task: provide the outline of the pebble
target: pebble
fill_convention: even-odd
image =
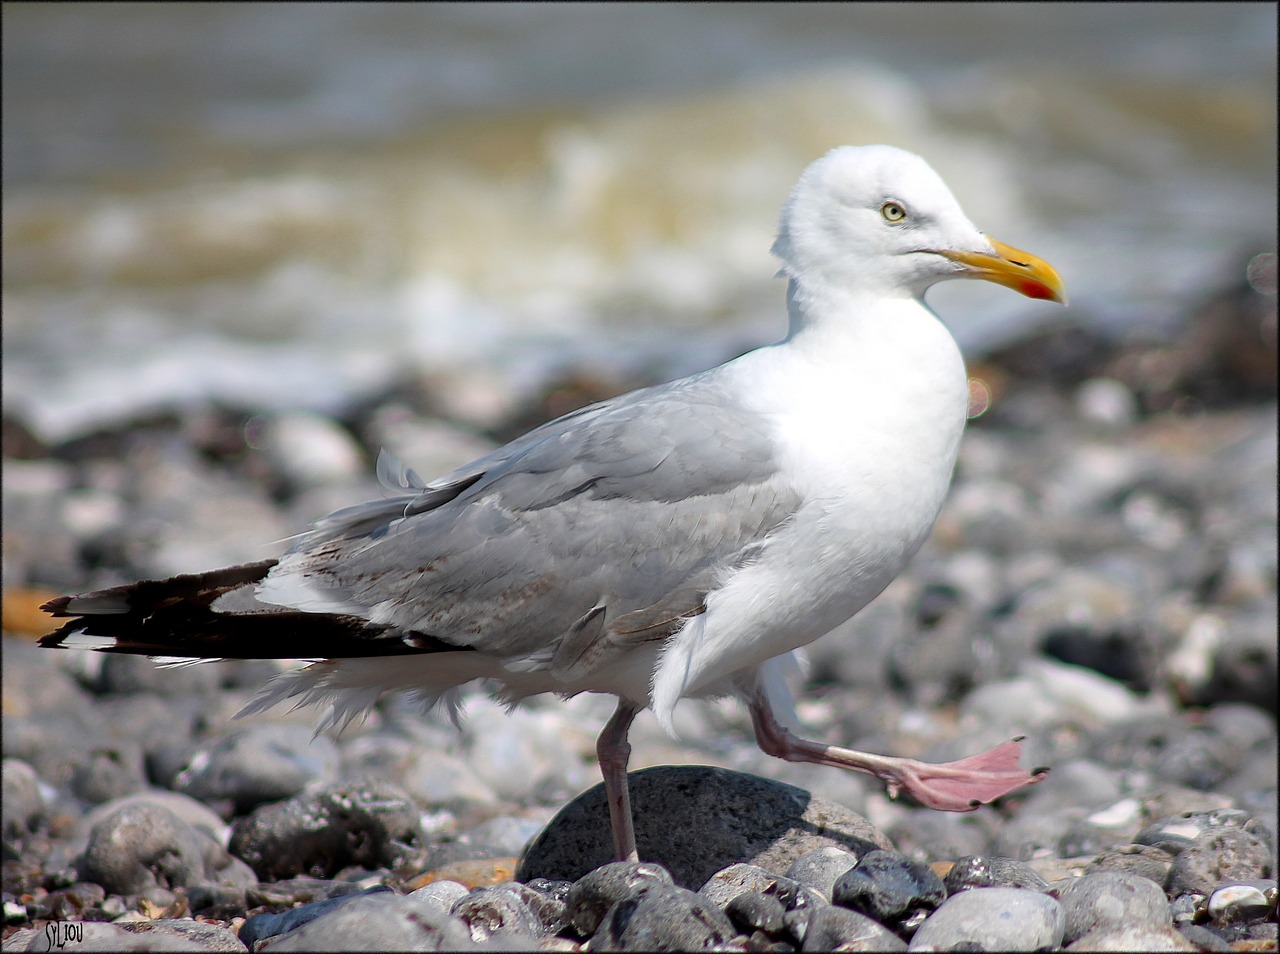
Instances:
[[[263,803],[280,801],[298,793],[309,784],[327,785],[338,778],[339,754],[333,742],[301,726],[267,723],[239,729],[200,743],[189,752],[184,766],[173,779],[173,789],[208,803],[231,802],[236,814],[247,814]]]
[[[565,898],[567,915],[570,922],[581,936],[592,936],[615,904],[655,887],[673,885],[671,874],[664,868],[654,863],[614,862],[597,867],[573,883]]]
[[[823,906],[814,910],[806,925],[800,950],[804,952],[845,951],[863,951],[894,952],[907,950],[907,944],[890,930],[865,915],[841,907]]]
[[[420,838],[418,813],[411,798],[397,786],[376,778],[345,783],[261,807],[233,824],[229,845],[230,851],[247,862],[264,881],[307,873],[327,878],[350,865],[361,865],[371,868],[396,865],[407,857]]]
[[[439,915],[408,897],[389,892],[364,894],[334,908],[292,930],[255,943],[255,951],[304,951],[327,950],[376,951],[404,950],[427,951],[457,951],[473,948],[471,933],[461,920],[450,915]],[[532,943],[522,949],[533,950],[537,947]]]
[[[454,904],[450,914],[466,923],[473,941],[483,944],[492,940],[500,942],[513,938],[523,938],[534,942],[546,935],[555,933],[567,920],[564,902],[558,905],[559,911],[544,919],[534,912],[530,902],[539,903],[537,893],[518,884],[508,884],[474,889]]]
[[[879,850],[867,853],[855,867],[840,875],[834,884],[832,898],[834,904],[864,913],[881,924],[896,924],[918,911],[933,911],[947,898],[947,892],[942,880],[924,863],[913,861],[895,852]]]
[[[1160,885],[1145,878],[1124,872],[1100,871],[1088,874],[1054,892],[1065,914],[1066,922],[1063,940],[1068,944],[1089,933],[1123,928],[1164,929],[1171,925],[1170,906]]]
[[[263,913],[249,917],[239,929],[238,938],[251,949],[257,941],[292,931],[342,905],[369,894],[390,891],[385,885],[322,900],[309,902],[279,913]]]
[[[758,866],[740,863],[727,867],[716,873],[700,888],[699,893],[721,909],[726,909],[737,896],[744,894],[757,894],[777,899],[786,911],[819,906],[830,901],[811,885],[803,883],[790,877],[777,875]],[[801,860],[797,860],[788,871],[792,871]]]
[[[1214,891],[1208,898],[1207,911],[1213,920],[1221,923],[1260,920],[1275,912],[1277,895],[1276,880],[1261,881],[1226,884]]]
[[[1170,877],[1169,889],[1172,894],[1195,892],[1208,894],[1224,881],[1251,880],[1270,877],[1274,872],[1271,848],[1259,838],[1247,831],[1237,828],[1211,828],[1200,833],[1191,844],[1176,855]]]
[[[753,891],[749,891],[735,896],[723,909],[733,924],[741,933],[749,935],[757,931],[767,935],[778,935],[785,926],[786,909],[776,897]]]
[[[470,766],[468,762],[445,753],[427,751],[414,754],[402,774],[403,783],[421,804],[439,808],[450,808],[468,805],[496,805],[499,801],[498,795]]]
[[[366,476],[369,466],[364,454],[350,433],[330,418],[318,414],[303,412],[283,412],[253,419],[245,430],[251,446],[259,448],[275,479],[290,493],[321,485],[346,483]]]
[[[141,803],[120,808],[93,827],[78,870],[85,880],[97,882],[109,891],[124,894],[136,894],[154,887],[186,887],[202,883],[206,877],[205,855],[207,835],[203,839],[198,832],[175,814],[159,805]]]
[[[949,898],[919,927],[908,945],[911,951],[953,951],[963,944],[974,944],[979,950],[998,951],[1034,951],[1059,947],[1063,938],[1066,919],[1061,904],[1047,895],[1017,888],[991,887],[964,891]]]
[[[795,860],[787,870],[786,876],[798,883],[814,891],[830,904],[834,887],[839,878],[859,863],[860,854],[843,847],[825,846],[806,853]]]
[[[426,885],[411,892],[411,896],[415,901],[432,909],[439,914],[448,914],[452,912],[453,905],[468,894],[468,888],[459,882],[448,880],[439,880]]]
[[[640,894],[620,900],[609,909],[591,940],[591,951],[696,951],[722,948],[738,934],[733,924],[721,910],[694,892],[677,886],[656,883]]]
[[[18,759],[6,758],[0,764],[0,783],[2,787],[2,802],[4,806],[2,825],[4,842],[16,842],[25,839],[32,831],[32,827],[44,811],[44,801],[40,791],[38,775],[30,765]]]
[[[1166,884],[1173,867],[1173,855],[1164,849],[1147,845],[1131,844],[1124,845],[1101,852],[1095,857],[1090,866],[1091,871],[1121,871],[1141,877],[1160,885]]]
[[[1068,946],[1066,950],[1070,952],[1133,952],[1194,951],[1198,948],[1187,938],[1178,932],[1167,928],[1118,927],[1110,930],[1094,932],[1084,936]]]
[[[1043,890],[1048,884],[1034,869],[1012,858],[997,856],[989,857],[968,856],[958,859],[945,876],[943,883],[948,897],[962,891],[978,888],[999,886]]]

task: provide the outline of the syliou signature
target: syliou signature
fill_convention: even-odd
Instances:
[[[76,944],[83,941],[83,922],[65,922],[56,920],[46,923],[44,931],[45,937],[48,944],[46,951],[65,948],[70,944]]]

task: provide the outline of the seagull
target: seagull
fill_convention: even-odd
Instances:
[[[1046,776],[1019,767],[1019,739],[945,765],[861,752],[797,737],[787,682],[797,651],[857,614],[895,578],[930,533],[948,490],[966,417],[968,382],[958,345],[922,297],[935,282],[964,277],[995,282],[1031,298],[1065,303],[1063,281],[1045,261],[989,238],[972,224],[940,177],[917,155],[886,145],[837,147],[807,167],[784,205],[773,251],[787,280],[785,338],[701,373],[577,409],[429,483],[383,452],[376,472],[391,496],[336,511],[316,521],[280,558],[52,599],[42,609],[67,621],[40,645],[159,656],[171,661],[262,657],[311,661],[269,681],[245,713],[287,702],[330,706],[318,732],[364,715],[385,692],[404,691],[425,707],[443,704],[456,714],[461,686],[481,679],[508,705],[538,694],[611,693],[618,701],[597,742],[616,858],[638,860],[626,777],[629,726],[644,707],[673,735],[673,711],[682,698],[733,696],[747,705],[759,747],[771,756],[863,772],[932,809],[966,812]]]

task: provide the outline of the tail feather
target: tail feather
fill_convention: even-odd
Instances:
[[[258,603],[259,610],[244,612],[220,612],[213,606],[218,599],[241,587],[255,587],[277,562],[273,560],[159,580],[150,580],[79,595],[60,596],[44,604],[42,610],[57,618],[70,619],[57,630],[39,639],[40,646],[56,648],[88,648],[106,652],[198,659],[334,659],[461,651],[458,647],[428,635],[396,632],[353,615],[316,613]]]

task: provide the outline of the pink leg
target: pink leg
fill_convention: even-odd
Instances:
[[[631,750],[627,737],[629,728],[639,708],[620,698],[617,709],[602,731],[597,742],[597,753],[605,788],[615,852],[615,861],[638,861],[627,779],[627,766]]]
[[[762,694],[751,703],[751,711],[757,742],[766,753],[785,760],[809,762],[854,770],[876,776],[885,781],[890,798],[904,792],[926,807],[946,811],[970,811],[1018,788],[1041,781],[1049,772],[1045,768],[1029,773],[1019,767],[1020,739],[1014,739],[983,753],[945,764],[926,763],[910,759],[875,755],[800,739],[779,724]]]

